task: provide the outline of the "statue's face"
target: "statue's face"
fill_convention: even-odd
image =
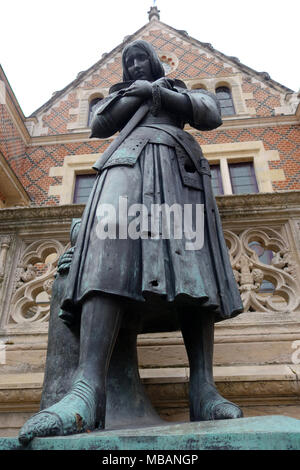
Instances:
[[[144,80],[153,81],[153,79],[150,59],[147,53],[142,49],[136,46],[132,46],[128,51],[126,55],[126,61],[125,59],[127,69],[129,74],[133,80]]]

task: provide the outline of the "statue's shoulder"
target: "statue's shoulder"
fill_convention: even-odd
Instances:
[[[128,81],[126,82],[121,82],[113,85],[109,90],[109,94],[113,94],[116,93],[121,90],[128,88],[133,82],[134,81]]]

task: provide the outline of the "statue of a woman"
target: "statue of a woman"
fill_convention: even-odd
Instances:
[[[64,435],[104,428],[106,392],[106,376],[112,352],[125,310],[128,318],[137,314],[144,325],[161,325],[160,331],[180,327],[182,332],[190,364],[190,407],[192,421],[242,417],[242,413],[239,407],[220,396],[214,384],[212,371],[214,322],[235,316],[242,311],[242,304],[229,260],[216,204],[212,194],[209,166],[195,140],[182,129],[186,123],[203,132],[216,128],[222,124],[218,104],[214,95],[203,90],[187,90],[183,82],[165,78],[163,68],[152,46],[145,41],[139,40],[125,46],[122,57],[124,82],[113,87],[108,98],[102,100],[92,123],[92,137],[106,138],[121,130],[119,135],[94,166],[98,174],[84,213],[69,273],[67,294],[62,306],[68,322],[80,318],[80,354],[77,372],[71,389],[62,400],[33,416],[21,429],[19,439],[24,444],[36,436]],[[129,210],[136,203],[146,208],[148,225],[140,237],[130,236],[118,217],[110,221],[108,214],[104,217],[106,225],[116,223],[116,237],[102,236],[103,207],[113,207],[117,215],[121,213],[121,200]],[[153,225],[153,207],[161,207],[189,209],[189,232],[201,238],[198,232],[203,229],[202,243],[191,245],[191,238],[185,230],[180,238],[171,233],[168,237]],[[205,207],[201,225],[197,220],[197,207]]]

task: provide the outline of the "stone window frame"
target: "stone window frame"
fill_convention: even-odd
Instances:
[[[259,193],[267,193],[274,192],[272,181],[283,181],[286,179],[283,169],[269,169],[268,161],[277,161],[281,159],[277,150],[265,150],[264,146],[262,141],[248,141],[250,142],[216,144],[202,145],[201,147],[204,155],[207,159],[209,163],[220,165],[221,176],[222,180],[224,195],[233,195],[229,170],[229,164],[234,163],[253,162],[254,170],[257,182]]]
[[[77,119],[73,122],[68,123],[67,130],[72,132],[81,131],[89,129],[88,124],[90,105],[91,101],[96,98],[100,98],[102,99],[108,96],[109,92],[109,88],[95,88],[91,89],[79,89],[77,93],[77,97],[79,102],[79,107],[75,109],[71,108],[68,115],[72,116],[76,115]]]
[[[92,154],[70,155],[65,157],[64,163],[62,167],[50,167],[49,176],[62,177],[62,183],[59,185],[53,185],[49,187],[48,194],[60,197],[60,205],[73,204],[74,192],[75,189],[76,175],[83,174],[91,174],[96,172],[92,168],[93,165],[102,154],[103,153],[96,153]]]
[[[208,91],[207,86],[207,84],[203,83],[203,81],[199,80],[201,81],[197,81],[195,84],[194,83],[191,87],[192,90],[199,89],[203,89]]]
[[[243,92],[242,88],[243,78],[242,74],[235,74],[235,75],[224,77],[200,78],[193,79],[184,81],[188,89],[194,89],[203,88],[215,94],[215,90],[219,87],[226,87],[230,89],[235,110],[235,114],[231,116],[222,116],[223,120],[233,119],[237,119],[243,117],[249,117],[253,114],[253,110],[251,108],[247,108],[246,100],[253,99],[253,93],[247,93]]]

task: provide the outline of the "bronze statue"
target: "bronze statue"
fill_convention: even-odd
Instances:
[[[183,128],[186,123],[201,131],[208,131],[221,125],[220,109],[214,95],[204,90],[187,90],[183,82],[165,78],[163,68],[152,46],[144,41],[138,40],[126,46],[122,56],[124,82],[112,87],[109,97],[102,100],[93,120],[91,137],[106,138],[120,131],[118,136],[94,166],[98,174],[82,218],[74,251],[69,251],[61,258],[59,271],[70,270],[64,282],[66,286],[59,294],[62,298],[60,318],[55,315],[55,325],[66,323],[70,331],[78,326],[76,349],[72,363],[74,375],[65,370],[65,382],[56,387],[56,404],[46,393],[58,372],[54,364],[47,366],[41,411],[29,419],[20,431],[19,439],[24,445],[36,436],[64,435],[105,428],[106,390],[115,390],[117,377],[113,374],[120,374],[119,400],[114,396],[112,414],[123,414],[117,402],[123,403],[121,394],[140,389],[135,355],[126,351],[129,343],[134,345],[137,333],[181,329],[190,363],[190,417],[192,421],[235,418],[241,417],[242,413],[239,407],[220,396],[212,379],[214,323],[234,316],[242,312],[242,304],[227,252],[217,207],[212,193],[209,166],[198,144]],[[160,229],[154,233],[150,222],[140,237],[99,237],[100,207],[112,207],[121,212],[120,202],[125,200],[128,208],[138,204],[147,209],[148,222],[152,206],[189,207],[192,214],[197,205],[204,208],[203,219],[203,246],[192,249],[186,246],[190,239],[185,232],[181,238],[175,236],[163,237]],[[124,225],[117,221],[116,234],[124,233]],[[129,362],[135,371],[132,375],[124,371]],[[54,323],[50,327],[49,334],[54,345]],[[123,331],[134,331],[132,341]],[[113,372],[108,380],[109,367]],[[106,225],[113,221],[106,217]],[[64,390],[66,382],[71,386]],[[195,233],[195,224],[190,229]]]

